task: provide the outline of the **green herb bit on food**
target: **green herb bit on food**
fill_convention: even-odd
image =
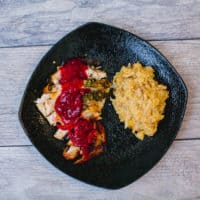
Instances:
[[[86,87],[101,88],[108,88],[112,85],[111,84],[106,78],[104,78],[99,80],[93,79],[88,79],[84,81],[84,86]]]
[[[83,100],[85,102],[93,100],[98,101],[100,101],[105,98],[107,94],[103,91],[93,91],[91,92],[90,92],[84,95]]]

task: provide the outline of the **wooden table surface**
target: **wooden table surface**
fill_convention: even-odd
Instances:
[[[52,200],[57,199],[108,200],[164,200],[187,200],[200,199],[200,77],[200,0],[143,0],[139,1],[134,0],[35,0],[0,0],[0,100],[0,200],[24,200],[29,199],[33,200],[44,199]],[[140,179],[124,188],[117,190],[108,190],[85,184],[74,179],[62,173],[45,160],[32,145],[19,124],[18,115],[19,106],[24,89],[34,69],[39,61],[55,42],[76,27],[89,21],[96,21],[110,24],[125,29],[142,37],[158,48],[169,60],[183,78],[188,88],[189,96],[186,113],[182,126],[176,139],[169,150],[157,165]]]

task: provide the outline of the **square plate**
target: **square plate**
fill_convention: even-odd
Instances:
[[[107,188],[117,189],[131,183],[151,169],[161,158],[167,150],[176,136],[179,129],[185,112],[187,100],[187,90],[185,85],[180,76],[173,67],[162,54],[147,42],[127,31],[107,25],[94,22],[90,22],[80,27],[68,34],[52,47],[46,55],[42,59],[32,75],[24,94],[19,113],[19,117],[26,133],[34,145],[41,153],[41,154],[55,166],[67,174],[80,180],[88,183]],[[50,76],[56,71],[56,67],[69,59],[76,57],[84,57],[96,59],[101,62],[102,67],[107,73],[111,81],[115,73],[119,71],[122,65],[139,61],[144,65],[150,65],[155,69],[156,79],[167,86],[170,92],[165,111],[165,118],[159,124],[158,131],[154,137],[145,137],[144,141],[139,141],[131,132],[129,129],[124,129],[124,125],[120,121],[109,99],[108,98],[103,109],[102,120],[106,130],[107,140],[107,146],[103,154],[81,165],[74,165],[73,162],[65,160],[62,156],[62,151],[64,147],[64,143],[55,139],[53,135],[56,129],[49,124],[36,108],[34,101],[41,96],[43,88],[47,83]]]

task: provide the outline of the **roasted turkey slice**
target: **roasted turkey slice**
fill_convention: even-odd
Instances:
[[[66,140],[68,132],[68,130],[63,130],[58,128],[54,135],[56,139],[66,142],[66,147],[63,152],[63,156],[68,160],[74,160],[76,164],[84,162],[102,153],[106,142],[105,130],[102,124],[99,120],[101,119],[101,112],[104,105],[106,96],[109,92],[110,86],[105,72],[96,68],[92,66],[88,66],[87,72],[88,79],[84,81],[83,88],[87,88],[90,90],[84,98],[83,101],[83,108],[81,114],[81,118],[89,120],[95,121],[95,127],[96,125],[95,131],[96,135],[91,142],[88,155],[86,156],[82,150],[80,146],[75,146],[68,136],[68,143]],[[61,78],[61,73],[60,69],[62,66],[57,68],[57,70],[51,77],[49,84],[43,89],[43,93],[40,98],[38,98],[35,102],[38,109],[42,114],[48,121],[50,125],[55,126],[64,124],[61,118],[55,110],[55,103],[62,91],[62,86],[59,82]]]
[[[74,146],[73,142],[70,139],[69,141],[67,144],[67,145],[63,152],[63,156],[68,160],[76,160],[75,163],[75,164],[79,164],[89,160],[94,157],[102,153],[105,145],[106,143],[106,139],[105,130],[101,122],[100,121],[96,121],[96,127],[97,133],[95,138],[91,146],[89,153],[89,154],[86,158],[82,153],[82,151],[80,147]]]

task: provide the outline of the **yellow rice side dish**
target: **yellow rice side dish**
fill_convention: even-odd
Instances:
[[[111,99],[114,107],[119,117],[120,121],[124,123],[125,128],[130,128],[135,135],[138,139],[143,140],[145,135],[152,136],[156,133],[159,121],[164,118],[164,110],[166,105],[166,101],[169,96],[169,92],[166,86],[158,83],[154,78],[155,77],[153,68],[149,66],[143,67],[141,63],[137,62],[138,63],[130,64],[127,66],[122,66],[121,70],[114,76],[113,85],[113,91],[115,98]]]

